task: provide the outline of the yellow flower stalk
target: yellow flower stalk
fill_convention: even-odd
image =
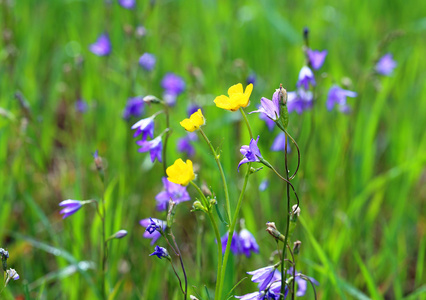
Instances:
[[[227,110],[236,111],[241,107],[245,107],[249,104],[249,99],[253,89],[253,85],[249,84],[246,88],[245,92],[243,91],[243,87],[241,83],[232,86],[228,89],[228,93],[229,97],[224,95],[216,97],[214,101],[217,107],[222,108]]]
[[[168,177],[167,179],[171,182],[178,184],[185,185],[185,186],[189,184],[189,182],[196,178],[193,169],[193,164],[191,160],[187,160],[186,163],[180,158],[175,161],[173,165],[170,166],[166,169],[166,173]]]
[[[205,119],[200,108],[198,111],[194,113],[189,117],[191,118],[184,119],[184,120],[180,122],[180,125],[185,128],[186,131],[192,132],[199,129],[201,126],[205,124]]]

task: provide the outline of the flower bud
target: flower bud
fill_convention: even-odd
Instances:
[[[278,231],[274,222],[267,222],[266,224],[267,226],[266,231],[275,238],[282,241],[283,243],[285,240],[285,236],[283,235]]]
[[[207,212],[207,209],[203,206],[201,202],[197,200],[197,202],[196,200],[193,204],[193,211],[202,211]]]
[[[148,95],[143,98],[143,101],[148,104],[155,103],[153,104],[161,103],[161,100],[158,98],[152,95]]]
[[[300,211],[301,213],[300,207],[296,204],[292,206],[292,210],[290,218],[291,223],[292,222],[297,222],[298,217],[300,216]]]
[[[126,236],[129,233],[125,230],[120,230],[114,234],[114,238],[116,239],[120,239]]]
[[[302,242],[298,240],[299,241],[294,242],[293,251],[294,255],[295,255],[299,254],[300,250],[300,249]]]
[[[176,202],[174,202],[171,198],[169,202],[169,207],[167,217],[167,225],[170,229],[173,223],[176,209]]]

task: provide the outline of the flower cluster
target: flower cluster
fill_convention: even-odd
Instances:
[[[134,133],[134,137],[141,135],[141,140],[136,141],[136,144],[140,146],[137,152],[150,152],[150,156],[152,163],[157,159],[160,163],[162,160],[162,139],[161,135],[151,140],[147,140],[148,136],[152,138],[154,137],[154,120],[157,115],[158,114],[154,114],[153,116],[146,118],[140,120],[134,124],[131,128],[137,131]]]

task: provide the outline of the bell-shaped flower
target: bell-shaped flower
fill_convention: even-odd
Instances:
[[[242,253],[247,256],[245,257],[250,257],[252,252],[257,253],[259,253],[259,247],[253,235],[247,229],[243,228],[239,233],[239,244],[241,253]]]
[[[307,51],[308,59],[310,64],[314,70],[317,70],[321,68],[324,62],[328,52],[325,50],[321,51],[308,49]]]
[[[240,150],[240,153],[245,157],[239,162],[237,170],[239,171],[239,168],[242,164],[252,162],[256,162],[261,161],[258,159],[263,157],[262,156],[259,149],[257,145],[259,139],[259,135],[256,140],[252,139],[251,140],[249,145],[243,145]]]
[[[348,108],[348,106],[346,102],[346,97],[356,97],[357,93],[355,92],[343,89],[336,85],[333,85],[330,89],[328,93],[326,105],[328,110],[331,111],[335,105],[338,105],[340,110],[343,112],[347,112]]]
[[[376,72],[382,75],[389,76],[391,75],[393,71],[396,66],[396,62],[393,59],[393,58],[392,54],[388,53],[386,54],[380,58],[375,67]]]
[[[145,141],[149,135],[152,139],[153,138],[154,132],[154,119],[156,115],[150,116],[152,117],[142,119],[137,122],[133,125],[132,125],[131,129],[136,129],[136,131],[133,136],[134,138],[142,134],[142,141]]]
[[[304,89],[307,90],[309,89],[309,84],[311,84],[313,86],[317,85],[316,84],[313,72],[312,71],[309,67],[305,66],[304,65],[299,73],[299,76],[297,84],[297,87],[299,87],[303,86]]]
[[[84,205],[84,201],[82,201],[67,199],[69,200],[65,200],[59,203],[59,206],[64,207],[60,212],[60,214],[63,214],[63,219],[64,219],[70,216],[76,212]]]
[[[272,101],[264,97],[261,98],[261,106],[258,110],[250,112],[250,114],[253,113],[261,113],[265,114],[268,118],[274,121],[278,120],[280,115],[279,93],[279,92],[278,88],[273,95],[272,100]]]
[[[164,190],[157,194],[155,198],[157,202],[157,210],[161,211],[166,210],[168,204],[171,199],[177,204],[181,202],[188,201],[191,199],[187,191],[185,186],[171,182],[164,176],[162,179]]]
[[[98,56],[106,56],[110,54],[112,49],[110,40],[108,34],[105,33],[98,37],[98,38],[94,43],[89,46],[89,50],[93,53]]]
[[[135,142],[142,147],[138,149],[138,152],[150,152],[150,157],[152,162],[154,162],[156,158],[160,163],[162,160],[162,141],[161,136],[159,136],[154,139],[150,141],[145,140]]]
[[[156,255],[158,258],[163,259],[161,258],[166,258],[170,259],[170,256],[167,250],[167,249],[164,248],[157,245],[156,244],[154,252],[149,255],[150,256]]]
[[[146,229],[143,235],[144,238],[148,238],[152,239],[151,244],[152,245],[161,237],[161,233],[158,230],[154,229],[151,234],[150,232],[152,228],[152,224],[153,222],[159,226],[160,226],[163,231],[166,229],[166,222],[158,219],[152,218],[148,218],[140,220],[139,224],[142,226],[146,228]],[[150,228],[149,232],[148,228]]]

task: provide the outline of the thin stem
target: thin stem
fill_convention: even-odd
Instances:
[[[231,212],[229,196],[228,188],[224,172],[219,159],[219,155],[216,152],[207,136],[206,136],[204,132],[200,127],[200,132],[203,137],[209,146],[212,152],[220,172],[224,190],[225,195],[226,207],[228,218],[228,224],[230,223],[231,219]]]
[[[170,229],[170,233],[169,233],[172,237],[174,244],[178,253],[178,255],[181,265],[182,270],[184,275],[185,284],[184,299],[186,300],[187,298],[187,285],[188,287],[187,277],[185,269],[183,262],[181,253],[179,248],[176,242],[175,237]],[[182,285],[181,288],[182,290]]]
[[[102,205],[102,209],[103,211],[101,219],[102,225],[102,242],[103,246],[102,251],[102,282],[101,286],[102,290],[101,292],[103,300],[104,299],[106,299],[105,282],[106,272],[107,252],[106,232],[105,227],[106,212],[104,195],[105,193],[105,184],[103,184],[103,188]]]
[[[185,295],[185,300],[186,298],[186,293],[183,289],[181,280],[175,269],[173,264],[171,260],[169,260],[170,263],[175,274],[179,281],[180,287],[183,294]]]
[[[297,203],[296,203],[297,205],[294,211],[299,207],[299,199],[294,187],[290,182],[290,181],[285,178],[280,174],[277,171],[272,165],[267,166],[282,180],[289,184],[293,191],[296,198]],[[288,175],[288,172],[287,173]]]
[[[276,123],[281,130],[288,136],[296,147],[298,154],[298,161],[296,169],[293,174],[289,178],[289,180],[292,180],[296,175],[300,166],[301,155],[300,154],[300,150],[297,143],[296,142],[293,138],[282,125],[278,122],[276,122]],[[287,153],[287,148],[286,149],[285,147],[285,153]],[[287,146],[287,137],[286,140],[286,148]],[[288,172],[288,169],[285,171]]]
[[[163,168],[163,170],[166,177],[167,161],[167,145],[170,132],[171,131],[167,131],[165,135],[162,152]],[[168,129],[170,126],[170,122],[168,105],[166,104],[164,104],[164,110],[166,117],[166,128]]]
[[[253,139],[253,136],[251,128],[246,115],[243,109],[240,106],[240,111],[245,121],[247,128],[249,132],[250,138]]]

